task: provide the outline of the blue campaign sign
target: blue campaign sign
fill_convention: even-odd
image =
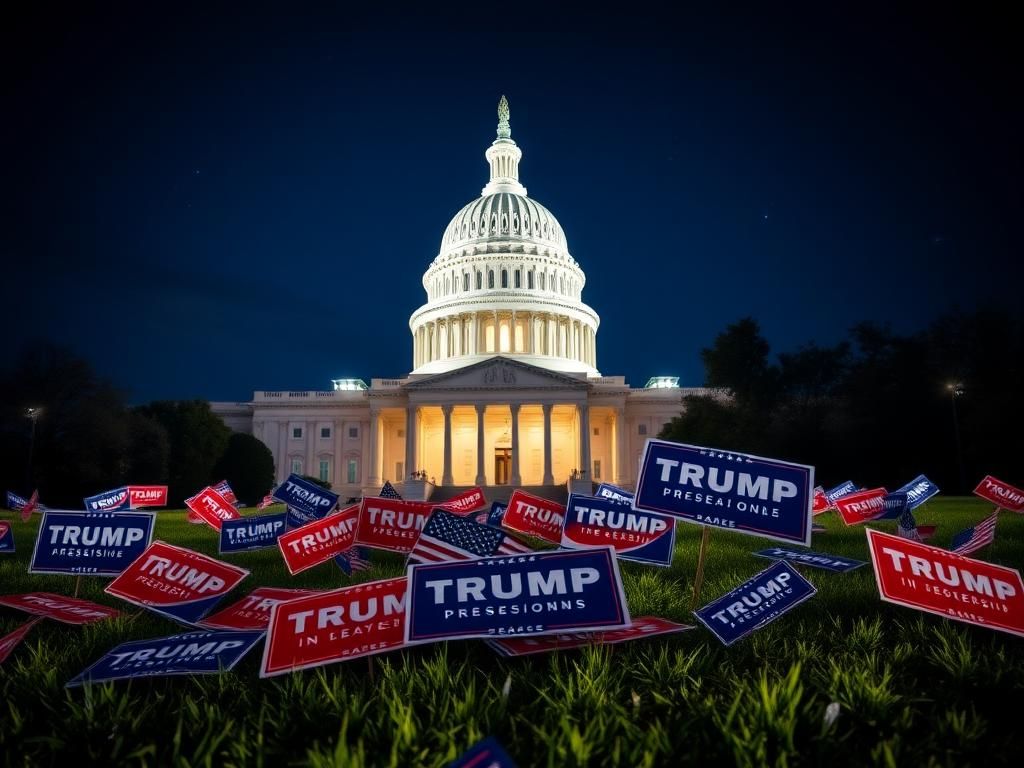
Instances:
[[[184,633],[167,637],[128,642],[117,646],[66,684],[66,687],[124,679],[159,676],[209,674],[217,674],[232,669],[238,662],[264,635],[265,631],[236,631],[216,630]]]
[[[612,545],[618,558],[653,565],[670,566],[675,548],[675,518],[633,509],[614,499],[571,494],[567,502],[561,541],[562,548],[575,549]]]
[[[824,569],[832,572],[843,573],[854,570],[867,564],[867,562],[828,554],[805,551],[798,551],[781,548],[770,548],[753,553],[757,556],[796,563]]]
[[[155,514],[150,512],[136,512],[98,513],[58,510],[46,510],[39,530],[29,572],[105,576],[117,576],[149,546],[153,533]]]
[[[92,496],[84,498],[84,504],[86,511],[93,512],[106,512],[130,509],[131,498],[129,489],[125,487],[114,489]]]
[[[883,499],[883,514],[876,519],[896,519],[902,516],[908,509],[909,500],[906,492],[902,491],[895,491],[887,494]]]
[[[407,643],[429,642],[447,639],[540,635],[629,627],[630,619],[614,551],[610,546],[587,550],[540,552],[536,554],[410,565],[408,569],[408,603],[405,638]]]
[[[507,753],[492,736],[479,742],[460,756],[454,761],[448,764],[446,768],[518,768]]]
[[[632,503],[634,496],[632,493],[609,483],[601,483],[597,488],[594,496],[610,499],[627,505]]]
[[[219,553],[224,554],[276,546],[278,537],[286,531],[286,513],[282,513],[245,517],[233,520],[222,521],[220,535]]]
[[[842,497],[853,493],[859,490],[857,485],[851,481],[846,481],[825,492],[826,498],[830,505],[834,505],[835,501]]]
[[[500,527],[505,513],[507,509],[507,504],[499,501],[493,501],[487,519],[486,524],[495,527]]]
[[[686,522],[722,528],[786,542],[810,546],[814,471],[813,467],[756,456],[648,438],[642,458],[633,509],[670,515]]]
[[[5,553],[15,553],[15,545],[12,526],[8,521],[0,521],[0,554]]]
[[[324,517],[334,508],[337,503],[339,496],[292,473],[283,483],[274,490],[272,494],[273,498],[285,503],[289,508],[289,525],[292,525],[293,513],[296,520],[302,520],[295,525],[301,525]]]
[[[912,511],[932,497],[940,492],[940,488],[922,474],[896,491],[901,492],[906,492],[908,499],[907,507],[908,511]]]
[[[727,646],[731,645],[756,630],[766,625],[815,594],[817,590],[787,562],[780,561],[733,590],[701,609],[694,611],[694,615]]]

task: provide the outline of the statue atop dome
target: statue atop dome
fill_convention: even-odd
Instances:
[[[497,136],[500,138],[510,138],[511,133],[509,123],[510,114],[508,101],[504,95],[502,95],[498,105],[498,119]]]

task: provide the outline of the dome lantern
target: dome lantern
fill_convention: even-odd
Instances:
[[[498,115],[497,138],[484,153],[490,167],[490,180],[480,193],[484,196],[500,192],[510,192],[525,196],[528,190],[518,181],[518,165],[523,154],[511,137],[511,131],[509,122],[510,112],[507,98],[503,94],[498,105]]]

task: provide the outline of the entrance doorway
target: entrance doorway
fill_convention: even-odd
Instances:
[[[494,467],[495,485],[504,485],[509,483],[511,475],[511,471],[512,453],[511,448],[496,448],[495,452]]]

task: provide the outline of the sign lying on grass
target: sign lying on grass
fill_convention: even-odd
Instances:
[[[403,577],[370,582],[278,603],[272,607],[260,676],[267,677],[397,649],[404,645],[407,579]]]
[[[692,629],[692,625],[679,624],[659,617],[647,616],[633,619],[631,625],[623,629],[600,632],[572,633],[535,637],[515,637],[487,640],[488,644],[503,656],[514,657],[601,644],[615,644],[637,639],[681,632]]]
[[[854,570],[867,564],[867,562],[821,553],[806,551],[798,551],[781,548],[771,548],[752,553],[758,556],[773,559],[786,561],[819,568],[838,573],[843,573]]]
[[[562,533],[561,544],[562,548],[575,549],[612,545],[618,558],[652,565],[667,566],[671,565],[675,547],[675,519],[661,515],[632,509],[621,502],[610,498],[603,498],[572,494],[567,501],[565,522]]]
[[[922,474],[915,479],[895,491],[907,493],[907,508],[912,511],[932,497],[939,493],[939,487]]]
[[[84,498],[85,510],[92,512],[107,512],[130,509],[130,505],[131,499],[128,487],[116,488],[96,495]]]
[[[887,492],[885,488],[875,488],[846,495],[836,500],[835,504],[836,508],[847,527],[881,517],[886,513],[885,502]]]
[[[292,473],[288,478],[272,492],[272,497],[288,505],[289,516],[288,523],[291,526],[298,526],[326,516],[337,504],[339,496]]]
[[[66,687],[124,679],[159,676],[213,674],[229,671],[263,636],[263,631],[200,631],[124,643],[109,651],[101,658],[67,683]]]
[[[0,554],[7,553],[15,553],[15,544],[12,527],[7,521],[0,521]]]
[[[441,563],[411,564],[408,569],[409,607],[406,635],[407,642],[429,642],[438,640],[522,635],[555,634],[569,630],[616,629],[629,626],[630,620],[614,550],[610,546],[596,549],[546,552],[527,555]]]
[[[359,505],[354,505],[339,512],[311,522],[301,527],[290,530],[278,538],[278,545],[290,574],[294,575],[326,561],[338,555],[352,547],[359,510]]]
[[[227,520],[222,522],[220,530],[219,553],[225,554],[271,547],[276,545],[279,537],[284,533],[286,526],[286,512],[259,516],[241,517],[236,520]]]
[[[560,544],[565,516],[565,507],[557,503],[525,492],[519,489],[512,493],[501,523],[506,529],[531,535],[556,544]]]
[[[36,615],[73,625],[83,625],[105,620],[117,616],[120,612],[112,608],[81,599],[43,592],[0,596],[0,604]]]
[[[1024,636],[1024,584],[1017,570],[955,554],[949,551],[867,528],[868,543],[881,600],[960,621]]]
[[[1016,512],[1024,512],[1024,491],[1000,480],[990,475],[986,475],[974,490],[974,494],[988,500],[1001,508]]]
[[[185,500],[186,506],[201,520],[219,532],[224,521],[240,519],[240,515],[235,507],[219,492],[212,487],[206,487],[197,494]]]
[[[518,768],[494,737],[490,737],[479,742],[446,766],[446,768]]]
[[[179,621],[193,624],[210,611],[215,604],[249,574],[248,570],[208,557],[197,552],[155,541],[113,581],[105,588],[106,592]]]
[[[130,485],[128,487],[130,498],[130,509],[136,509],[150,507],[166,507],[168,502],[168,486],[164,485]]]
[[[597,488],[594,495],[600,498],[610,499],[627,505],[631,504],[634,497],[632,493],[609,483],[601,483]]]
[[[724,645],[729,646],[769,623],[814,595],[817,590],[787,562],[781,561],[761,572],[743,584],[704,607],[693,613]]]
[[[108,576],[117,576],[144,551],[152,539],[155,515],[147,512],[96,513],[56,510],[47,510],[40,525],[29,570],[33,574],[51,573]]]
[[[308,595],[317,594],[315,590],[287,589],[261,586],[237,602],[205,617],[198,624],[203,627],[217,629],[242,630],[266,630],[269,623],[271,609],[278,603]]]
[[[844,496],[857,492],[859,490],[856,484],[848,480],[824,492],[830,506],[834,506],[836,501]]]
[[[0,665],[4,662],[24,638],[35,624],[43,620],[40,616],[27,622],[8,634],[0,638]]]
[[[643,455],[633,508],[670,515],[686,522],[729,529],[748,534],[809,546],[811,538],[812,494],[814,483],[814,467],[748,455],[648,438]]]
[[[407,553],[411,551],[434,506],[428,503],[407,501],[382,497],[369,497],[362,500],[359,509],[357,526],[354,544],[401,553]]]

